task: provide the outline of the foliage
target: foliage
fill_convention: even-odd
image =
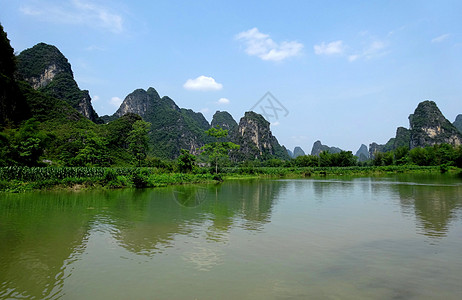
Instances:
[[[148,132],[151,125],[150,123],[141,120],[137,120],[133,125],[133,130],[128,133],[127,141],[129,146],[129,150],[135,158],[138,166],[141,166],[142,162],[146,157],[149,146],[148,143]]]
[[[9,129],[0,134],[0,153],[2,153],[2,159],[0,159],[0,165],[16,165],[34,166],[39,165],[39,159],[43,152],[44,145],[48,138],[48,136],[43,132],[39,131],[38,126],[39,122],[34,119],[26,120],[19,129]]]
[[[219,162],[225,159],[229,158],[229,151],[239,149],[240,146],[230,142],[219,141],[223,138],[226,138],[228,134],[228,130],[221,129],[219,126],[215,126],[204,132],[208,135],[216,140],[214,142],[204,145],[201,149],[205,155],[207,155],[210,162],[215,165],[215,173],[218,174],[218,168]]]
[[[146,168],[142,168],[133,174],[133,178],[132,179],[135,187],[138,188],[144,188],[148,186],[148,182],[149,170]]]
[[[75,166],[109,166],[109,161],[107,153],[107,142],[105,139],[98,136],[94,134],[90,134],[83,142],[83,146],[77,151],[77,155],[71,159],[71,164]]]
[[[185,173],[192,172],[196,158],[194,155],[190,154],[187,150],[183,149],[182,148],[180,156],[177,159],[179,171],[182,173]]]

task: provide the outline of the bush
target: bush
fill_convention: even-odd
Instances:
[[[132,178],[134,186],[137,188],[144,188],[148,186],[148,181],[149,173],[148,169],[144,168],[141,168],[138,172],[134,173]]]

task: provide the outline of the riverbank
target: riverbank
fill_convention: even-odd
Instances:
[[[41,190],[72,190],[134,188],[161,187],[171,185],[206,183],[218,183],[224,180],[230,180],[256,178],[301,178],[335,176],[362,176],[381,175],[399,173],[451,173],[456,174],[461,172],[459,168],[442,166],[433,166],[427,167],[406,165],[404,166],[362,167],[287,168],[281,167],[240,167],[222,168],[220,174],[211,174],[207,168],[198,169],[193,173],[173,173],[157,168],[98,168],[76,167],[47,168],[27,167],[6,167],[0,168],[0,192],[14,193]]]

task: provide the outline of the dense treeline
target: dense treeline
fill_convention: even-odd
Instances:
[[[425,166],[452,166],[462,168],[462,146],[455,147],[448,144],[438,144],[440,145],[429,146],[422,148],[418,147],[410,150],[408,147],[400,147],[393,151],[385,152],[377,152],[372,159],[363,162],[359,162],[356,156],[353,155],[351,151],[342,151],[338,153],[321,152],[319,156],[309,155],[303,155],[287,161],[274,159],[266,161],[248,161],[238,164],[245,167],[249,166],[256,167],[342,167],[365,166],[400,166],[404,165]]]

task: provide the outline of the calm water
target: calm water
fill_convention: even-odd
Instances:
[[[289,180],[237,181],[217,185],[185,186],[155,189],[65,193],[55,192],[10,195],[0,194],[0,298],[75,299],[462,299],[462,179],[448,176],[394,176],[390,177]]]

